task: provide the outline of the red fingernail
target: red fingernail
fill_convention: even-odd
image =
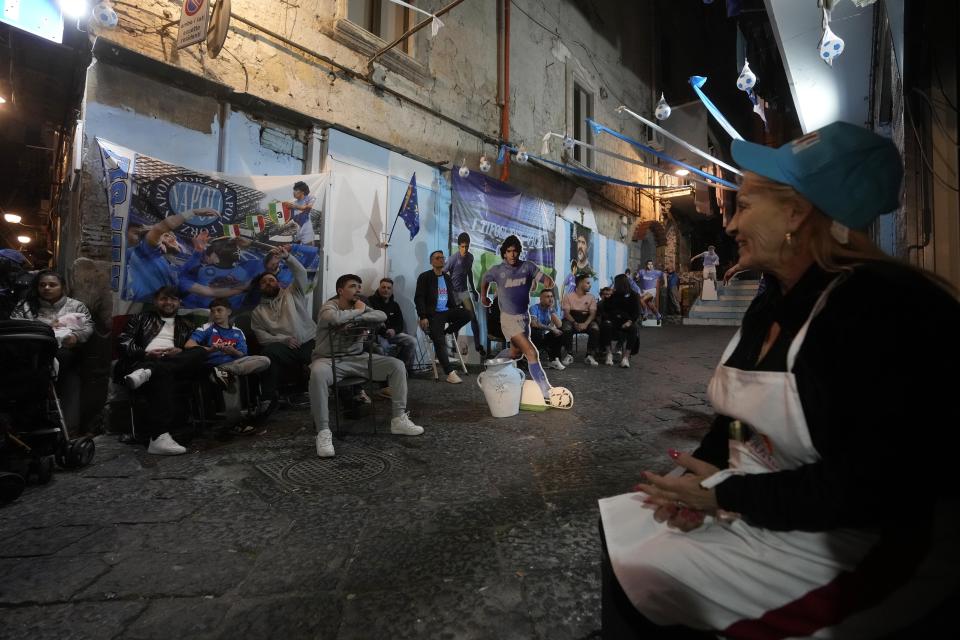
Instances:
[[[681,454],[679,451],[671,448],[667,451],[669,456],[674,459],[677,459]]]
[[[632,487],[632,491],[637,492],[641,492],[644,490],[643,489],[642,485],[638,483]]]

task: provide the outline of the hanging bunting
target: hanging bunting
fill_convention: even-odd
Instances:
[[[742,175],[738,169],[701,150],[664,128],[636,113],[626,107],[621,105],[616,110],[616,112],[624,112],[630,115],[660,134],[680,145],[687,150],[724,168],[738,175]]]
[[[595,135],[601,132],[607,133],[632,145],[645,152],[666,162],[686,169],[692,173],[708,181],[733,189],[737,189],[736,185],[711,174],[705,172],[698,168],[671,157],[645,144],[632,139],[624,135],[588,118],[587,123],[592,129]]]
[[[697,76],[691,76],[689,81],[695,92],[710,113],[731,137],[736,140],[743,140],[743,138],[727,120],[715,105],[703,92],[701,88],[707,81],[707,77]]]
[[[417,7],[402,1],[403,0],[388,0],[391,2],[430,17],[433,19],[431,26],[431,36],[436,36],[439,31],[444,25],[442,21],[437,16]]]
[[[831,67],[833,63],[833,60],[843,52],[845,45],[844,41],[840,37],[833,33],[829,26],[830,18],[830,13],[825,5],[822,10],[822,24],[823,34],[820,41],[819,50],[821,59]]]
[[[506,145],[501,144],[499,148],[498,155],[496,161],[496,165],[503,165],[506,155],[507,149]]]

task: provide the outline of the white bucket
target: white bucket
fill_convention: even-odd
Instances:
[[[485,362],[486,370],[477,377],[477,384],[483,391],[490,410],[493,417],[510,417],[518,414],[520,409],[521,390],[525,377],[524,373],[517,368],[514,360],[505,358],[489,360]]]

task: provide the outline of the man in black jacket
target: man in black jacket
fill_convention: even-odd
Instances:
[[[454,291],[450,275],[444,271],[445,257],[443,251],[437,250],[430,254],[431,269],[422,273],[418,276],[415,295],[415,303],[421,328],[429,334],[434,345],[436,354],[447,376],[446,381],[456,385],[462,381],[449,362],[445,335],[454,335],[466,324],[470,322],[471,315],[454,296]]]
[[[395,345],[399,348],[396,357],[404,362],[408,373],[412,373],[417,343],[416,338],[406,333],[404,321],[400,307],[393,297],[393,280],[384,276],[380,281],[377,291],[369,297],[368,302],[369,306],[386,314],[388,320],[380,327],[378,337],[381,344],[385,349],[391,345]]]
[[[173,395],[178,381],[195,373],[205,373],[206,350],[201,347],[186,350],[185,345],[195,327],[186,319],[177,315],[181,302],[175,287],[165,286],[154,292],[153,301],[156,311],[145,311],[131,317],[120,336],[119,343],[120,356],[115,371],[115,378],[123,380],[130,390],[142,387],[150,408],[148,453],[159,455],[177,455],[185,453],[186,449],[175,441],[169,432],[175,417]]]

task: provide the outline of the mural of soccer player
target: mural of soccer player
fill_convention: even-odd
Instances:
[[[174,233],[181,225],[199,220],[219,218],[219,213],[216,209],[198,208],[169,216],[147,228],[145,232],[138,233],[135,245],[127,247],[125,282],[123,299],[137,301],[152,301],[155,291],[165,286],[178,286],[179,271],[174,259],[183,251],[179,241]]]
[[[220,238],[210,242],[208,232],[204,229],[192,240],[194,252],[190,259],[179,269],[179,289],[181,293],[181,307],[186,308],[206,308],[214,298],[228,298],[232,308],[240,308],[252,280],[263,270],[262,261],[257,257],[244,259],[241,253],[241,240]]]
[[[293,193],[294,201],[284,203],[294,211],[291,219],[299,224],[299,229],[294,239],[294,243],[310,245],[315,243],[316,237],[311,213],[315,204],[315,196],[310,195],[309,185],[302,181],[297,181],[293,187]]]
[[[576,270],[579,273],[587,273],[592,276],[594,272],[590,263],[590,249],[592,241],[592,233],[589,228],[579,224],[575,223],[572,226],[573,232],[571,240],[571,255],[575,255],[577,263]]]
[[[553,288],[554,282],[552,278],[543,273],[535,263],[519,259],[522,247],[519,237],[512,235],[506,238],[499,249],[503,262],[490,268],[482,278],[480,300],[485,308],[493,305],[487,294],[491,283],[496,285],[496,295],[499,302],[501,327],[504,336],[511,346],[497,357],[509,356],[514,359],[526,357],[531,377],[541,389],[545,402],[550,403],[550,385],[540,361],[538,351],[530,337],[529,305],[531,288],[535,283],[542,283],[547,288]]]

